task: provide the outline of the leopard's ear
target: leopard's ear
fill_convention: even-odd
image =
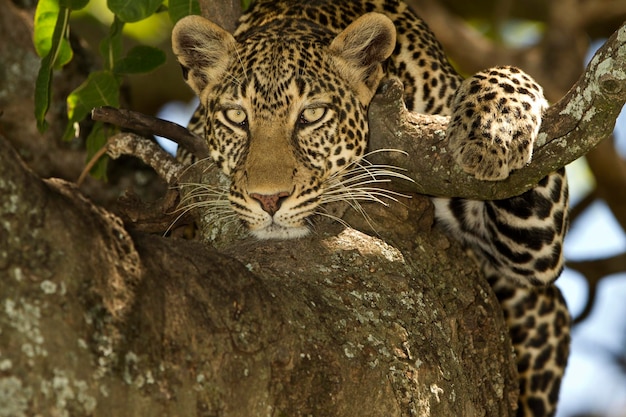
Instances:
[[[355,86],[358,96],[365,105],[369,103],[383,75],[382,63],[392,54],[396,44],[396,31],[393,22],[385,15],[378,13],[368,13],[357,19],[341,32],[332,42],[330,46],[330,51],[339,70],[346,79]]]
[[[208,20],[200,16],[187,16],[176,23],[172,35],[172,46],[174,53],[183,69],[183,75],[186,81],[199,97],[206,87],[222,78],[236,51],[236,41],[230,33]]]

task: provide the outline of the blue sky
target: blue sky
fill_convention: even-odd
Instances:
[[[625,354],[626,350],[626,272],[604,278],[599,287],[595,307],[591,315],[573,330],[572,353],[561,393],[561,404],[557,417],[570,417],[582,411],[592,412],[609,417],[626,417],[626,373],[612,361],[612,354]],[[565,243],[565,258],[572,260],[595,259],[617,254],[626,251],[626,236],[604,202],[596,201],[571,228]],[[557,282],[564,294],[571,312],[576,315],[583,309],[587,295],[587,286],[584,278],[574,271],[566,270]],[[573,202],[579,201],[591,187],[584,162],[580,161],[568,168],[568,173]],[[622,156],[626,156],[626,115],[622,112],[615,131],[618,148]]]

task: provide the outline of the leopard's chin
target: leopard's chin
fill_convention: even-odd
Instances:
[[[295,239],[303,237],[310,233],[310,229],[305,226],[291,227],[287,227],[274,223],[273,223],[265,227],[249,231],[253,236],[261,240],[278,239],[286,240],[287,239]]]

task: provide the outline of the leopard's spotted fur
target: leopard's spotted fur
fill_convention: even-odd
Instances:
[[[452,116],[446,139],[461,168],[480,179],[500,180],[530,160],[545,104],[541,88],[527,75],[512,66],[485,70],[464,81],[448,63],[441,47],[425,23],[399,0],[351,1],[303,0],[258,1],[242,18],[233,36],[201,17],[188,17],[177,23],[173,35],[173,48],[185,72],[186,80],[200,98],[200,106],[189,126],[206,136],[212,158],[230,180],[229,204],[252,233],[260,238],[293,238],[308,234],[307,221],[331,196],[347,169],[362,159],[368,143],[367,107],[382,78],[397,75],[405,85],[405,102],[411,111]],[[557,289],[552,284],[563,268],[562,244],[567,225],[567,185],[563,171],[546,176],[535,188],[517,197],[500,201],[474,201],[459,199],[434,199],[438,220],[472,250],[501,301],[517,353],[521,392],[519,416],[551,416],[555,411],[561,377],[566,363],[569,335],[569,315]]]

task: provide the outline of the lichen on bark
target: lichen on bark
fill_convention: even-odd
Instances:
[[[323,222],[317,225],[313,237],[289,242],[261,242],[245,238],[219,253],[205,244],[127,232],[116,217],[94,206],[69,185],[58,181],[42,182],[24,168],[6,142],[2,142],[2,178],[9,178],[19,205],[4,205],[0,216],[18,226],[30,214],[40,220],[11,238],[27,249],[18,257],[18,244],[7,242],[11,260],[3,269],[0,357],[5,409],[31,416],[49,409],[60,415],[126,416],[137,415],[326,415],[330,416],[395,415],[510,415],[516,394],[510,344],[496,301],[471,261],[440,232],[432,229],[432,213],[428,200],[416,196],[390,208],[371,207],[368,211],[382,238]],[[19,277],[4,272],[20,270]],[[358,226],[359,215],[349,220]]]

